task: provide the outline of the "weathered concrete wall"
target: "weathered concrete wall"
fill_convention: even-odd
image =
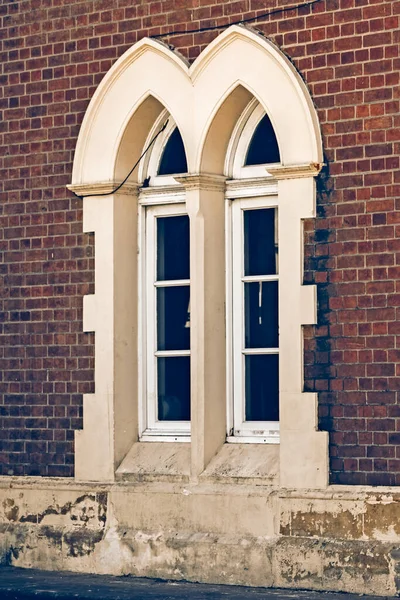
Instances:
[[[387,488],[378,493],[371,488],[330,488],[325,492],[306,491],[300,494],[272,487],[205,483],[199,485],[158,483],[124,483],[97,486],[50,480],[4,479],[0,484],[0,563],[23,567],[98,573],[123,574],[220,583],[333,590],[384,595],[397,593],[398,549],[400,545],[400,494]]]

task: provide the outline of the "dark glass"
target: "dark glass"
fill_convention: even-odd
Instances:
[[[157,218],[157,281],[188,279],[190,278],[190,260],[189,237],[189,218],[186,214],[181,216],[161,217]]]
[[[163,357],[157,359],[158,383],[158,421],[190,421],[190,357]]]
[[[249,210],[244,211],[244,275],[248,276],[277,274],[278,270],[278,249],[275,243],[275,208],[269,208],[265,209]]]
[[[244,284],[245,300],[245,348],[278,348],[278,281],[269,281],[267,282],[253,282]]]
[[[280,162],[280,155],[279,148],[273,127],[268,115],[265,115],[259,123],[254,133],[249,146],[245,162],[245,166],[255,165]]]
[[[190,309],[189,305],[190,299],[190,287],[188,286],[178,286],[157,288],[157,350],[186,350],[190,349]]]
[[[245,358],[245,390],[246,404],[245,409],[246,421],[279,421],[279,355],[247,355]]]
[[[176,127],[173,131],[168,140],[164,149],[159,166],[158,175],[164,175],[184,173],[187,173],[187,161],[183,141],[179,129]]]

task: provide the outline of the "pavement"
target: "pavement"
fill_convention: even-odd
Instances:
[[[8,567],[0,567],[0,600],[160,600],[284,600],[361,600],[382,600],[389,597],[360,596],[354,594],[242,587],[238,586],[203,584],[139,578],[128,576],[121,577],[63,572],[54,572]]]

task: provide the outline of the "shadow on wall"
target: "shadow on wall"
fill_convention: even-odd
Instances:
[[[318,325],[312,326],[304,326],[304,392],[318,392],[318,407],[319,429],[323,431],[333,432],[333,415],[338,393],[335,389],[336,370],[332,360],[332,340],[334,336],[332,329],[335,325],[329,299],[337,295],[336,287],[330,276],[335,267],[335,257],[331,255],[331,247],[336,241],[336,231],[330,228],[330,218],[334,212],[334,188],[333,181],[330,177],[330,164],[325,156],[324,166],[317,180],[316,218],[305,221],[304,226],[304,284],[317,284],[318,303]],[[334,483],[334,450],[330,434],[330,483]]]

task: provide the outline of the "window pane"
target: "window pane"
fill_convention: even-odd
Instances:
[[[271,122],[267,114],[265,115],[259,123],[254,133],[248,149],[247,156],[245,162],[245,166],[280,162],[280,153],[275,133]]]
[[[278,348],[278,281],[269,281],[267,282],[259,282],[245,283],[245,348]]]
[[[268,208],[270,209],[248,210],[244,211],[244,276],[277,274],[278,270],[278,258],[277,235],[275,220],[276,208]]]
[[[157,350],[186,350],[190,349],[190,286],[174,286],[170,287],[157,288]]]
[[[189,279],[190,275],[189,260],[190,260],[189,245],[189,218],[186,214],[181,216],[165,217],[157,218],[157,281],[170,280]]]
[[[163,175],[183,173],[187,173],[187,164],[185,151],[183,141],[179,129],[175,127],[166,144],[160,163],[158,171],[158,175]]]
[[[245,394],[246,400],[245,415],[246,421],[278,421],[279,417],[279,355],[249,355],[245,357]]]
[[[190,357],[163,357],[157,359],[158,375],[158,421],[190,421]]]

